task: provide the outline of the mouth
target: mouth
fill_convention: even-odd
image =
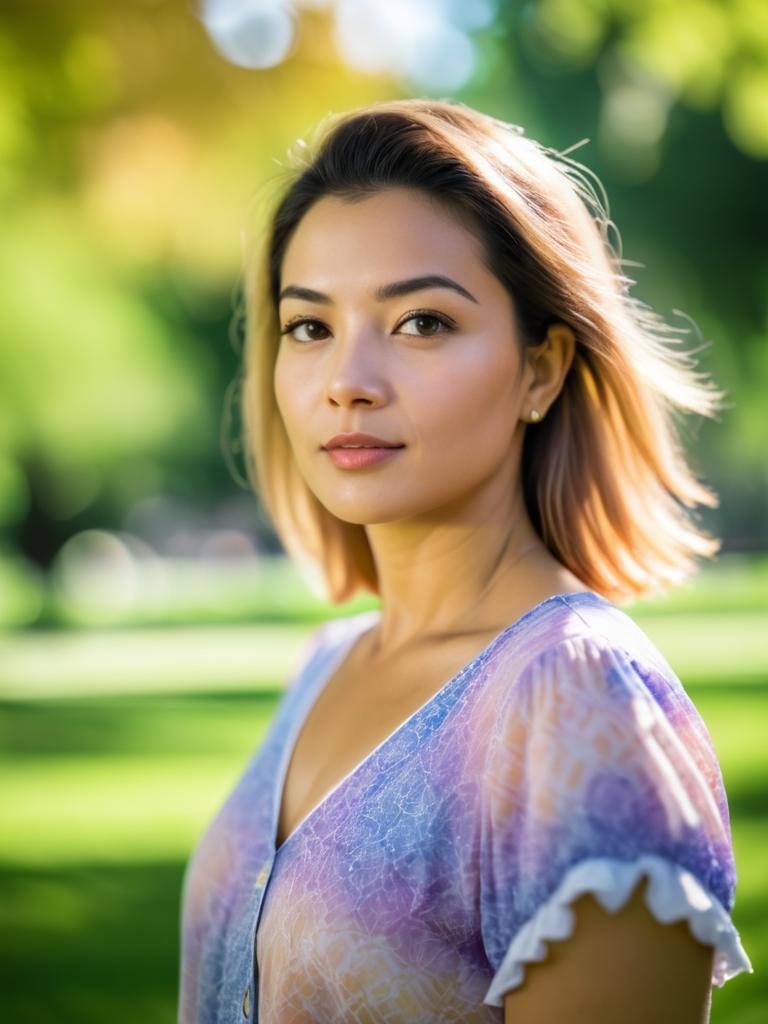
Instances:
[[[369,446],[338,446],[325,450],[333,463],[338,467],[345,469],[362,469],[382,462],[394,457],[397,452],[404,449],[406,445],[382,447]]]

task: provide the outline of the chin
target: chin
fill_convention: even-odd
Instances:
[[[332,502],[322,502],[327,511],[336,518],[352,525],[364,526],[381,524],[407,518],[412,514],[412,509],[394,509],[390,507],[383,508],[381,504],[373,503],[363,505],[359,502],[355,502],[353,507],[341,505],[337,501]]]

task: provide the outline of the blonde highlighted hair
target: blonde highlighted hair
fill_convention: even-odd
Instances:
[[[430,193],[482,240],[486,264],[511,294],[522,344],[538,344],[552,322],[569,324],[576,337],[575,355],[560,392],[543,420],[526,428],[521,469],[526,506],[535,529],[552,554],[590,588],[618,604],[665,591],[697,571],[695,557],[714,557],[722,543],[695,524],[694,505],[718,506],[718,496],[696,478],[688,464],[674,417],[686,412],[716,418],[724,396],[670,335],[686,331],[668,326],[655,311],[628,293],[634,281],[623,274],[620,252],[611,244],[607,199],[598,197],[587,168],[561,153],[525,137],[522,129],[450,100],[404,99],[375,104],[322,119],[310,146],[303,139],[290,151],[289,181],[254,236],[246,238],[244,274],[245,326],[240,407],[246,472],[283,546],[326,599],[338,604],[363,591],[378,593],[377,574],[364,526],[338,520],[318,500],[300,477],[275,398],[272,381],[279,342],[278,300],[282,260],[291,235],[311,205],[325,194],[360,199],[389,187],[409,187]]]

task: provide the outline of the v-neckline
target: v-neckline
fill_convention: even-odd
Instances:
[[[272,829],[272,848],[276,857],[301,832],[308,821],[325,806],[335,793],[369,763],[385,745],[389,744],[415,719],[428,709],[478,662],[490,655],[499,642],[553,602],[587,598],[604,603],[611,603],[596,591],[584,590],[552,595],[534,606],[500,632],[480,651],[398,725],[348,772],[338,780],[296,825],[278,847],[277,842],[277,831],[281,814],[287,772],[301,732],[326,685],[342,665],[346,657],[353,650],[355,643],[374,627],[381,617],[381,611],[376,609],[348,617],[354,625],[338,644],[305,701],[303,711],[297,718],[285,744],[276,783],[277,801],[273,801]],[[370,622],[368,630],[364,628]]]

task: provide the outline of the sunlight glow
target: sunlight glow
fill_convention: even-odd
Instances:
[[[202,19],[219,52],[228,60],[242,67],[257,68],[273,67],[284,61],[289,54],[294,41],[293,6],[283,0],[202,0]]]
[[[201,0],[201,18],[218,50],[227,59],[244,67],[261,68],[276,66],[291,54],[299,27],[297,7],[328,8],[333,19],[333,33],[338,51],[349,68],[368,74],[389,73],[413,88],[453,92],[465,85],[473,75],[477,62],[474,43],[467,33],[488,27],[496,15],[496,0],[390,0],[386,4],[365,0],[306,0],[292,5],[288,0]]]

